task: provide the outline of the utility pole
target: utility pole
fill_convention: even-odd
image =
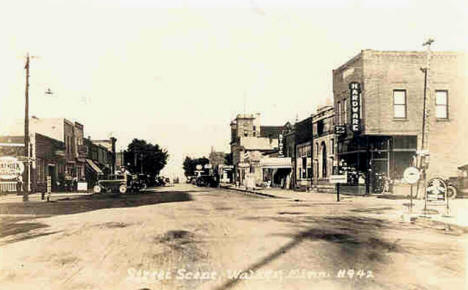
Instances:
[[[421,144],[420,148],[421,148],[419,160],[419,167],[422,172],[423,188],[424,190],[423,195],[425,200],[424,211],[426,211],[427,207],[426,184],[426,158],[424,150],[427,149],[426,143],[427,143],[428,136],[426,136],[426,131],[428,131],[428,127],[426,124],[427,114],[428,116],[427,109],[428,85],[428,75],[430,71],[430,59],[431,49],[430,51],[431,44],[435,41],[432,39],[428,39],[422,46],[427,46],[426,57],[426,66],[420,70],[424,73],[424,83],[423,106],[421,137]],[[419,192],[419,180],[417,186],[417,195]]]
[[[25,108],[24,137],[25,151],[27,159],[27,166],[25,166],[26,173],[25,176],[27,176],[27,188],[23,192],[23,201],[28,201],[28,196],[30,189],[30,162],[29,129],[29,77],[30,57],[28,52],[26,58],[26,62],[25,66],[26,72],[25,98]]]

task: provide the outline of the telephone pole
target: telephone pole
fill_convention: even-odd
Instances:
[[[427,149],[428,141],[428,127],[426,123],[428,115],[427,103],[428,91],[428,81],[430,70],[430,57],[431,51],[430,49],[431,45],[434,41],[433,39],[429,39],[423,43],[423,46],[427,46],[426,57],[426,66],[420,70],[424,73],[424,83],[423,106],[422,118],[421,141],[421,149],[419,159],[419,167],[422,172],[423,190],[423,195],[425,200],[424,211],[426,211],[427,207],[426,184],[426,173],[427,161],[426,163],[427,153],[423,150]],[[419,193],[419,187],[420,181],[418,179],[417,188],[417,196]]]
[[[27,163],[27,166],[25,166],[25,175],[27,178],[27,186],[23,192],[23,201],[28,201],[28,196],[30,189],[30,162],[29,129],[29,79],[30,75],[29,71],[30,65],[30,57],[28,52],[26,58],[26,62],[25,66],[26,74],[25,97],[25,112],[24,133],[24,137],[25,151]]]

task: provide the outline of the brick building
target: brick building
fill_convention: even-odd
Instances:
[[[46,136],[36,133],[31,135],[30,141],[31,147],[31,156],[33,159],[31,166],[31,188],[33,192],[38,191],[45,191],[47,184],[46,178],[50,175],[51,179],[52,190],[54,191],[58,190],[60,177],[63,176],[66,163],[65,154],[65,144],[62,142]],[[24,162],[26,154],[24,147],[24,136],[0,136],[0,156],[8,156],[17,158],[19,160]],[[26,186],[27,176],[23,176],[23,180]],[[15,191],[17,187],[12,187],[11,191]]]
[[[72,122],[63,118],[38,118],[33,116],[30,120],[30,127],[32,150],[32,156],[38,159],[33,163],[32,178],[34,187],[31,190],[43,190],[45,185],[45,177],[51,176],[54,191],[59,190],[71,190],[75,186],[71,186],[77,182],[86,180],[92,185],[100,174],[113,172],[115,161],[115,145],[116,139],[112,138],[105,140],[98,140],[94,142],[84,138],[84,126],[77,122]],[[5,140],[11,140],[11,138],[19,138],[24,140],[24,121],[20,120],[7,129],[9,134]],[[25,154],[16,156],[25,156]]]
[[[321,186],[327,186],[329,182],[329,178],[332,173],[332,170],[334,163],[336,151],[336,145],[334,131],[334,119],[335,115],[333,106],[326,106],[319,108],[312,118],[313,130],[313,173],[314,171],[313,183],[316,188],[320,189]]]
[[[426,108],[427,106],[426,131],[426,140],[424,148],[430,151],[430,164],[428,170],[428,178],[438,175],[448,177],[457,175],[457,167],[466,161],[467,147],[464,143],[467,139],[467,107],[465,63],[463,54],[454,52],[379,51],[363,50],[355,57],[333,71],[333,86],[335,114],[335,124],[346,126],[346,132],[338,137],[338,157],[366,177],[366,184],[373,186],[377,174],[385,175],[397,184],[401,183],[404,169],[414,164],[416,152],[422,146],[422,129],[425,74],[420,69],[428,67]]]

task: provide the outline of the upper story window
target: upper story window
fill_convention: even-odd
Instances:
[[[342,118],[341,109],[341,103],[339,100],[337,103],[337,124],[339,125],[343,124],[342,123],[341,116]]]
[[[317,133],[320,137],[324,132],[324,120],[322,119],[323,120],[319,120],[317,123]]]
[[[342,103],[342,116],[341,118],[344,124],[346,124],[348,120],[347,115],[347,99],[345,98]]]
[[[407,106],[406,97],[406,91],[404,90],[394,90],[393,93],[393,100],[394,118],[399,119],[406,119],[407,117],[407,111],[406,104]]]
[[[446,91],[436,91],[435,98],[435,104],[436,108],[435,109],[435,114],[437,119],[448,119],[448,92]]]

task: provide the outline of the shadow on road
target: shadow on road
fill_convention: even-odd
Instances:
[[[107,208],[115,208],[134,207],[161,203],[191,201],[191,196],[185,192],[179,191],[171,191],[169,192],[150,192],[126,194],[112,197],[112,196],[101,195],[81,196],[68,198],[64,198],[51,202],[26,202],[6,203],[0,204],[0,214],[20,214],[43,215],[60,215],[80,213]]]
[[[250,266],[241,273],[245,273],[254,272],[274,261],[305,241],[319,241],[329,243],[326,248],[330,252],[324,253],[315,253],[321,260],[329,265],[329,270],[333,270],[353,268],[359,267],[359,265],[365,265],[367,269],[372,268],[376,263],[385,262],[387,252],[402,252],[405,250],[397,243],[401,240],[389,241],[381,238],[383,229],[390,226],[381,219],[364,218],[353,216],[346,216],[344,217],[309,217],[300,225],[303,229],[291,234],[274,234],[273,236],[289,237],[293,239],[281,247]],[[216,289],[228,289],[233,287],[238,283],[242,281],[241,275],[236,276],[238,277],[228,281]],[[272,217],[273,220],[277,221],[297,223],[297,220]],[[334,257],[342,257],[346,264],[342,265],[338,265]]]

